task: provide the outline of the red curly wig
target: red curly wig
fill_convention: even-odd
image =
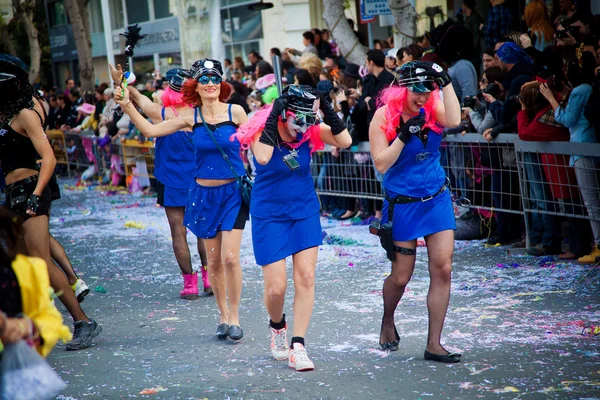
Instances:
[[[199,94],[196,90],[198,82],[198,79],[189,79],[184,82],[181,92],[183,93],[183,101],[188,104],[195,106],[202,106],[202,102]],[[233,91],[233,87],[228,82],[224,81],[220,83],[220,88],[219,101],[224,102],[228,99]]]

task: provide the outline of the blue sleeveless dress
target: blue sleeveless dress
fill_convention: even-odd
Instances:
[[[413,135],[409,141],[404,147],[397,160],[384,176],[383,185],[387,197],[392,198],[399,196],[406,196],[420,198],[425,198],[438,192],[445,184],[446,176],[440,162],[440,154],[439,150],[443,136],[432,131],[428,136],[428,140],[425,144],[417,137]],[[406,241],[429,235],[446,230],[456,230],[456,223],[449,189],[427,201],[394,205],[392,236],[394,241]],[[382,211],[382,224],[388,222],[389,202],[384,200]]]
[[[198,237],[208,239],[213,238],[221,231],[230,231],[234,229],[243,229],[248,216],[248,210],[243,203],[239,186],[237,181],[214,187],[202,186],[194,181],[189,191],[185,215],[183,224]],[[203,123],[199,119],[199,113],[197,107],[195,111],[193,134],[193,141],[195,152],[195,167],[194,178],[209,179],[230,179],[235,177],[228,164],[206,130]],[[208,124],[215,138],[233,165],[235,172],[239,175],[246,174],[240,155],[240,145],[238,141],[230,141],[231,136],[237,131],[237,125],[232,121],[231,106],[229,104],[229,120],[214,125]]]
[[[159,184],[159,188],[158,205],[169,207],[185,207],[187,203],[189,190],[194,182],[193,176],[195,169],[195,158],[191,132],[179,131],[170,135],[156,138],[155,145],[155,165],[154,174]],[[165,107],[161,112],[163,122],[165,119]]]
[[[305,141],[295,152],[284,144],[279,148],[275,147],[270,161],[265,165],[256,164],[256,176],[252,194],[250,212],[252,219],[252,234],[254,255],[258,265],[264,266],[286,258],[303,250],[317,246],[322,245],[322,233],[320,221],[320,206],[318,197],[315,190],[310,168],[311,159],[309,141]],[[295,170],[291,171],[284,162],[283,157],[297,152],[296,160],[300,166]]]

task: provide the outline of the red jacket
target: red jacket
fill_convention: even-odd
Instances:
[[[537,141],[541,142],[550,141],[569,141],[570,137],[569,129],[557,123],[554,119],[554,114],[551,106],[547,106],[536,114],[534,118],[530,121],[527,111],[523,110],[519,111],[517,116],[518,124],[518,134],[520,139],[526,141]],[[555,199],[562,199],[575,198],[579,196],[579,192],[575,174],[573,169],[569,165],[569,156],[549,153],[541,153],[541,160],[546,178],[550,186],[551,192]]]

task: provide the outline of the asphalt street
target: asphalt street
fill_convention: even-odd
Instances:
[[[463,363],[448,365],[423,361],[427,328],[426,296],[429,282],[425,247],[419,248],[416,270],[396,314],[396,325],[401,338],[400,351],[389,353],[379,350],[378,340],[382,309],[381,288],[390,266],[375,237],[368,233],[368,228],[322,219],[325,238],[318,260],[315,309],[306,341],[308,352],[317,369],[301,374],[270,358],[270,333],[264,304],[261,268],[254,263],[249,225],[244,233],[242,248],[243,288],[240,320],[246,336],[239,342],[218,342],[214,334],[219,320],[213,296],[193,301],[179,300],[182,281],[171,247],[170,236],[164,210],[155,205],[156,199],[107,191],[69,188],[53,206],[50,231],[62,242],[75,267],[93,291],[82,304],[86,313],[104,327],[92,348],[69,353],[60,343],[47,359],[69,386],[58,399],[430,399],[493,399],[600,398],[600,335],[586,334],[585,328],[600,325],[600,267],[525,256],[508,256],[505,248],[484,248],[481,242],[456,242],[452,296],[442,341],[449,350],[463,352]],[[286,308],[288,323],[292,324],[293,283],[289,280]],[[192,233],[187,236],[192,250],[196,247]],[[63,306],[59,306],[69,325],[71,321]],[[194,249],[195,267],[200,264]]]

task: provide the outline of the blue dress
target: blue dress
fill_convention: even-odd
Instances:
[[[155,157],[154,174],[159,183],[163,186],[159,190],[159,204],[169,207],[185,207],[187,203],[189,189],[194,182],[193,177],[195,169],[195,158],[191,132],[179,131],[170,135],[156,138],[155,145]],[[161,111],[162,119],[165,120],[165,108]]]
[[[399,196],[406,196],[418,198],[424,198],[436,194],[445,184],[446,176],[440,162],[440,154],[439,150],[443,136],[431,131],[425,144],[417,137],[413,135],[404,147],[397,160],[384,175],[383,186],[387,197],[392,198]],[[427,201],[421,201],[404,204],[395,204],[393,216],[392,237],[394,241],[406,241],[415,239],[442,231],[456,229],[456,223],[449,189]],[[389,202],[384,200],[382,211],[382,224],[388,222]]]
[[[254,253],[257,265],[264,266],[286,258],[303,250],[321,245],[322,241],[319,200],[315,190],[310,168],[311,159],[309,141],[306,141],[294,151],[284,144],[279,148],[275,147],[270,161],[265,165],[256,164],[256,176],[252,194],[250,212],[252,219],[252,235]],[[299,168],[292,170],[283,162],[283,157],[295,153]]]
[[[247,216],[238,217],[248,210],[243,204],[239,186],[237,180],[223,185],[214,187],[202,186],[194,182],[189,190],[188,201],[183,224],[198,237],[208,239],[213,238],[221,231],[230,231],[234,229],[243,229]],[[195,152],[195,167],[194,178],[209,179],[230,179],[236,177],[233,173],[201,121],[199,121],[198,109],[195,109],[195,124],[193,128],[193,141]],[[231,106],[229,104],[229,120],[214,125],[208,124],[215,138],[233,165],[236,174],[241,175],[246,174],[240,155],[240,145],[238,141],[230,141],[231,136],[237,131],[237,125],[232,121]]]

